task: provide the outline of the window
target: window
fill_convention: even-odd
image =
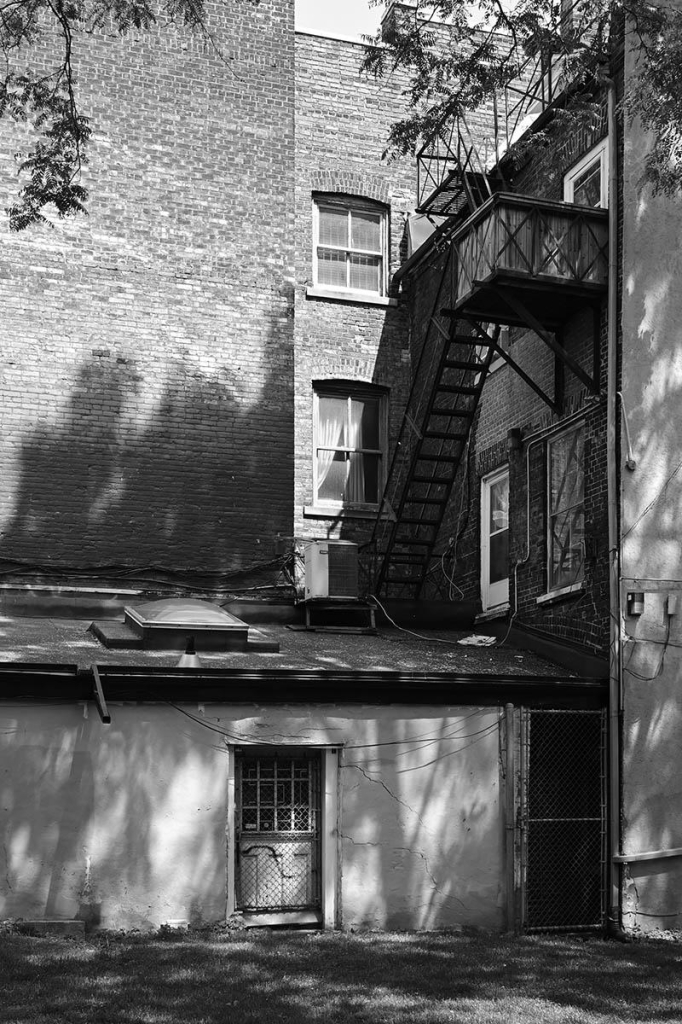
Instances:
[[[590,151],[564,175],[564,200],[570,202],[591,207],[608,207],[608,140],[605,139]]]
[[[548,447],[548,588],[551,591],[571,586],[582,581],[584,565],[584,434],[581,426],[550,441]]]
[[[484,611],[509,603],[509,470],[505,467],[484,478],[481,483],[481,586],[482,606]]]
[[[316,506],[374,508],[378,506],[384,482],[385,428],[386,396],[381,390],[368,385],[332,383],[316,385],[314,396],[314,502]]]
[[[386,296],[387,215],[384,206],[359,199],[331,196],[314,199],[314,249],[313,270],[314,286],[341,292],[358,292],[373,296]]]

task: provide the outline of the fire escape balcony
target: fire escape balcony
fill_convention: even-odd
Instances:
[[[454,232],[452,240],[457,256],[453,262],[455,304],[447,311],[448,315],[488,323],[542,328],[546,331],[556,331],[580,305],[599,306],[607,287],[608,263],[608,210],[515,194],[499,192],[493,195]]]

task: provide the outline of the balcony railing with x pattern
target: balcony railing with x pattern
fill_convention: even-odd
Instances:
[[[460,300],[493,274],[523,275],[532,278],[556,279],[577,284],[603,286],[607,280],[608,262],[608,211],[582,206],[499,192],[490,198],[452,237],[458,251],[457,274],[457,299]]]

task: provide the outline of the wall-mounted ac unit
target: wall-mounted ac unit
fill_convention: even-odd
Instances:
[[[348,541],[317,541],[307,542],[304,547],[305,579],[305,600],[332,599],[358,600],[358,545]]]

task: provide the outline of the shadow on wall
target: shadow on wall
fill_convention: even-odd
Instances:
[[[654,197],[639,188],[639,179],[650,140],[635,123],[626,139],[624,188],[634,201],[625,204],[624,253],[622,416],[627,419],[635,468],[622,470],[623,598],[629,590],[644,592],[644,614],[630,615],[627,600],[623,604],[626,638],[624,646],[624,802],[623,817],[625,852],[631,854],[682,847],[682,809],[679,759],[682,716],[679,687],[682,646],[682,563],[680,543],[680,508],[682,504],[682,428],[679,413],[682,390],[680,297],[679,206],[669,197]],[[625,869],[625,909],[629,924],[644,929],[682,927],[682,862],[679,857],[636,863]],[[668,594],[677,602],[677,614],[668,615]]]
[[[103,735],[100,721],[83,717],[82,707],[21,709],[21,721],[3,713],[0,771],[4,805],[2,884],[0,888],[0,918],[81,919],[89,926],[150,928],[171,919],[185,919],[197,923],[225,919],[225,819],[227,759],[226,750],[196,727],[188,727],[175,709],[139,707],[119,710],[118,719]]]
[[[224,920],[226,909],[227,738],[220,737],[221,708],[209,713],[208,729],[190,722],[172,707],[133,705],[118,708],[112,725],[105,728],[79,706],[4,709],[0,722],[0,786],[4,807],[0,864],[0,918],[83,919],[91,926],[150,928],[180,918],[199,924]],[[366,716],[359,708],[334,719],[309,713],[297,719],[285,711],[270,718],[271,729],[316,743],[339,727],[352,742],[341,763],[341,909],[344,927],[433,928],[466,925],[501,928],[502,836],[497,755],[498,723],[496,710],[446,716],[424,710],[413,720],[393,714]],[[248,725],[232,720],[231,740],[252,736]]]
[[[170,570],[233,571],[273,558],[276,533],[291,535],[293,505],[293,399],[290,383],[277,367],[249,395],[228,368],[209,373],[180,362],[169,363],[163,381],[143,377],[134,360],[98,358],[83,363],[68,396],[48,409],[19,444],[16,493],[0,539],[0,557],[27,563],[34,572],[47,565],[64,571],[114,567],[157,567]],[[268,344],[276,344],[274,329]]]
[[[469,926],[499,930],[503,924],[500,896],[504,883],[502,829],[497,752],[499,727],[497,711],[474,711],[462,716],[427,716],[423,714],[418,720],[377,721],[362,729],[357,722],[352,746],[348,747],[341,764],[341,784],[344,795],[340,833],[343,863],[343,919],[345,927],[404,929],[430,929]]]

